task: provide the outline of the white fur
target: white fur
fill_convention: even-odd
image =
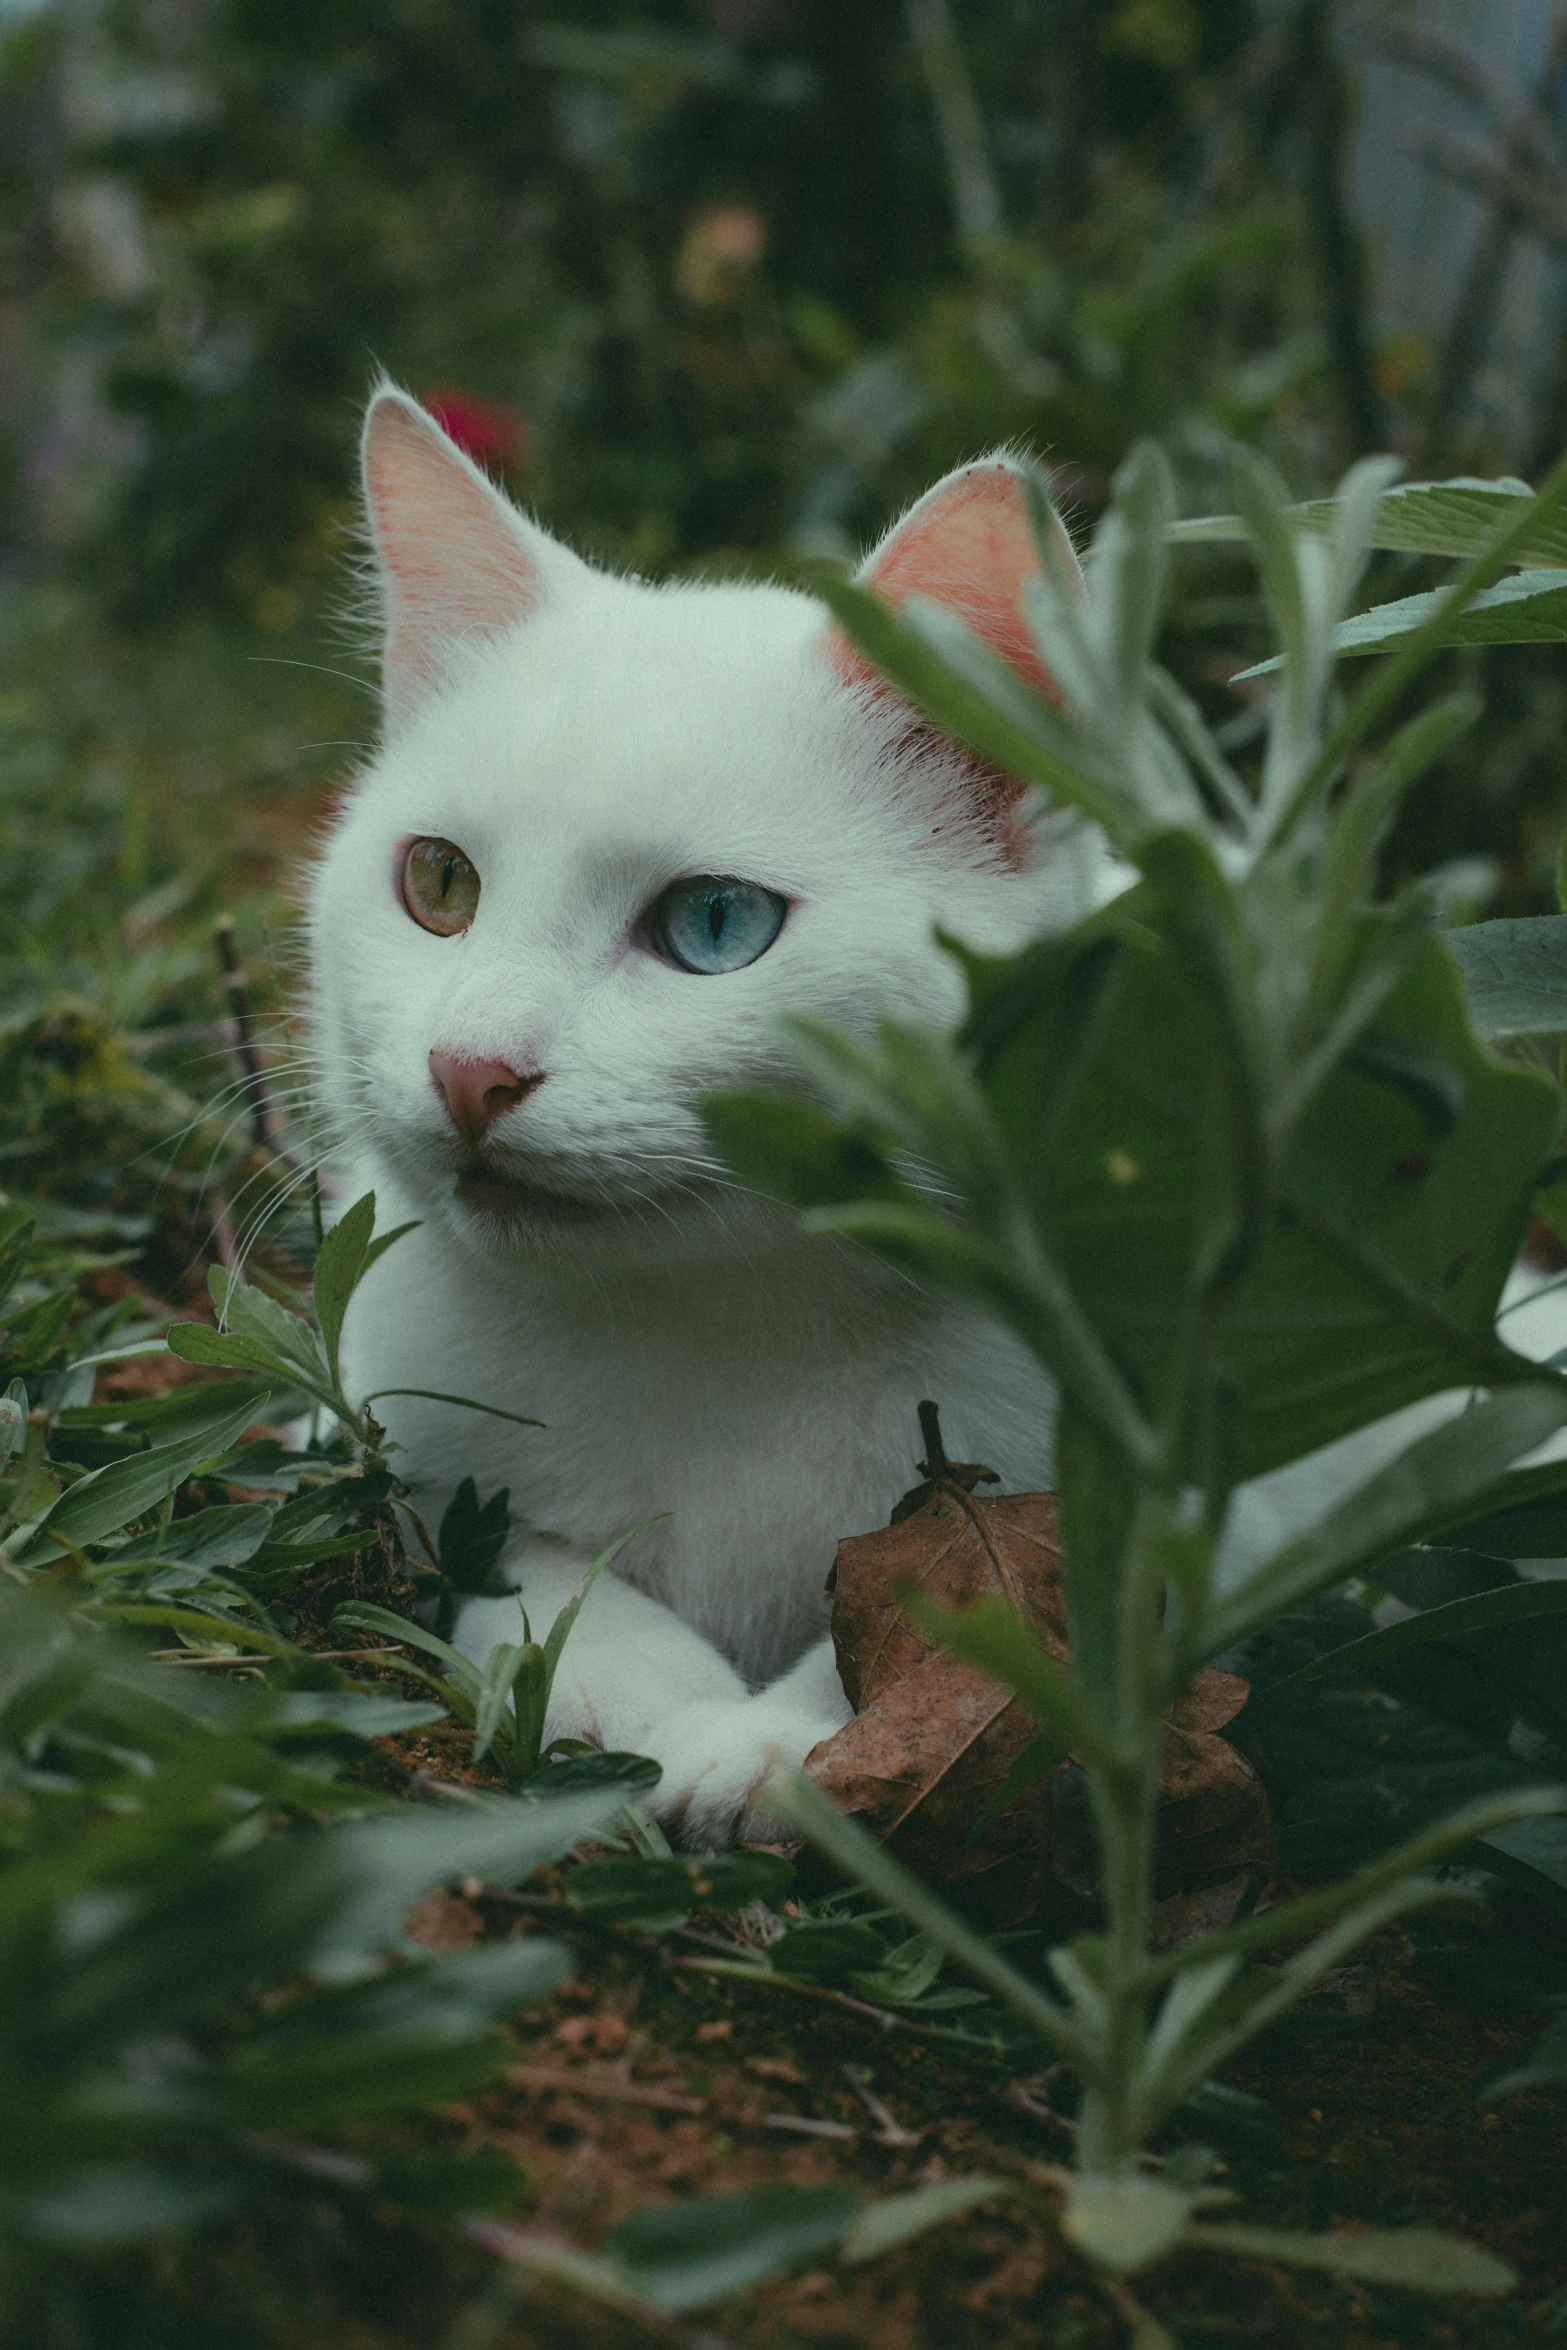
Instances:
[[[612,1537],[662,1512],[597,1583],[565,1648],[547,1730],[652,1754],[665,1769],[652,1806],[687,1844],[767,1833],[766,1778],[779,1759],[795,1764],[849,1716],[831,1661],[824,1582],[838,1537],[879,1525],[915,1473],[918,1400],[936,1398],[952,1455],[985,1458],[1015,1491],[1050,1481],[1049,1392],[1035,1364],[1009,1335],[840,1244],[805,1238],[787,1214],[727,1181],[708,1153],[697,1110],[705,1092],[787,1077],[779,1015],[804,1012],[865,1036],[881,1016],[945,1024],[962,995],[936,924],[996,952],[1081,912],[1100,874],[1080,834],[1047,826],[1024,870],[1007,864],[976,818],[963,763],[940,749],[903,750],[897,709],[845,684],[826,656],[826,614],[811,598],[773,586],[645,586],[579,565],[504,509],[544,582],[537,608],[486,635],[466,612],[429,689],[401,697],[390,741],[357,783],[318,865],[311,904],[314,1034],[324,1104],[340,1135],[340,1197],[376,1188],[379,1224],[423,1220],[372,1272],[348,1320],[350,1392],[405,1386],[452,1391],[546,1423],[533,1431],[436,1403],[391,1399],[377,1407],[433,1515],[463,1475],[510,1488],[516,1529],[505,1562],[538,1637]],[[427,1070],[431,1048],[541,1067],[547,1079],[493,1131],[495,1161],[533,1184],[605,1206],[596,1221],[505,1219],[454,1195],[457,1142]],[[668,882],[691,873],[738,874],[786,895],[791,909],[775,947],[749,968],[716,978],[682,974],[639,943],[638,920]],[[465,936],[436,938],[411,922],[393,884],[398,843],[423,833],[457,840],[483,877],[479,917]],[[456,1643],[476,1661],[521,1630],[515,1601],[466,1605]]]

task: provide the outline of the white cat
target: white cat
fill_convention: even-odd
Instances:
[[[410,399],[387,387],[372,401],[364,436],[365,491],[385,616],[385,740],[341,811],[314,877],[311,913],[314,1046],[345,1199],[375,1186],[380,1224],[422,1219],[367,1280],[348,1322],[350,1391],[416,1386],[461,1394],[546,1423],[531,1431],[439,1403],[396,1399],[379,1408],[436,1512],[463,1474],[511,1491],[516,1528],[504,1562],[538,1637],[614,1535],[662,1512],[598,1581],[565,1648],[547,1729],[654,1756],[664,1769],[652,1808],[694,1848],[769,1832],[765,1782],[849,1718],[826,1633],[824,1582],[839,1536],[880,1525],[913,1476],[919,1399],[937,1399],[953,1457],[984,1457],[1013,1491],[1049,1482],[1049,1390],[1015,1339],[841,1244],[804,1238],[786,1213],[728,1180],[706,1146],[698,1106],[707,1091],[788,1077],[778,1016],[802,1012],[867,1035],[881,1016],[945,1024],[962,995],[934,925],[998,952],[1082,912],[1103,879],[1099,851],[1068,822],[1025,825],[1007,788],[942,743],[864,669],[815,600],[775,585],[648,585],[591,568],[516,512]],[[886,538],[861,574],[895,602],[915,592],[943,601],[1037,682],[1019,591],[1037,561],[1016,465],[1001,456],[949,475]],[[472,1659],[522,1634],[516,1601],[467,1602],[455,1637]]]

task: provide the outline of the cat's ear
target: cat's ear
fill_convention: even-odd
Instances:
[[[1040,659],[1024,606],[1024,584],[1042,570],[1021,463],[1000,454],[956,470],[938,483],[893,527],[862,565],[858,580],[896,608],[916,594],[944,606],[1032,686],[1059,701],[1059,692]],[[834,624],[829,644],[835,667],[848,682],[875,687],[880,681],[861,656]],[[1054,519],[1055,544],[1071,577],[1079,575],[1075,555],[1063,525]]]
[[[529,523],[414,400],[392,387],[381,388],[371,401],[362,438],[362,477],[366,513],[384,610],[383,684],[388,723],[396,726],[428,690],[442,681],[452,654],[466,642],[503,634],[535,613],[550,596],[587,568],[565,548]]]

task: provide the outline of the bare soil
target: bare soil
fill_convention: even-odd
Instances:
[[[859,2269],[822,2264],[679,2322],[622,2318],[500,2262],[509,2230],[590,2251],[619,2219],[669,2199],[774,2187],[845,2187],[868,2198],[944,2178],[1001,2174],[1053,2194],[1072,2131],[1049,2078],[1022,2079],[907,2030],[890,2032],[820,1993],[738,1984],[702,1973],[703,1933],[732,1934],[734,1922],[694,1918],[685,1936],[583,1927],[548,1914],[562,1879],[549,1874],[519,1897],[473,1885],[426,1901],[411,1929],[433,1948],[562,1929],[575,1950],[572,1973],[550,2001],[519,2018],[508,2073],[487,2092],[403,2134],[406,2148],[502,2149],[521,2165],[527,2184],[517,2210],[461,2233],[298,2191],[156,2279],[162,2332],[125,2332],[125,2350],[179,2350],[178,2309],[201,2329],[191,2340],[321,2350],[607,2350],[660,2341],[696,2350],[1113,2350],[1136,2343],[1134,2314],[1089,2273],[1052,2225],[1001,2202]],[[1285,2350],[1380,2350],[1421,2343],[1491,2350],[1561,2338],[1567,2291],[1567,2097],[1543,2091],[1479,2104],[1476,2086],[1540,2033],[1539,2014],[1483,2015],[1456,2003],[1401,1930],[1380,1936],[1337,2007],[1274,2032],[1226,2076],[1273,2109],[1277,2141],[1218,2147],[1245,2220],[1298,2227],[1436,2226],[1475,2238],[1513,2262],[1524,2281],[1515,2298],[1489,2303],[1351,2287],[1311,2272],[1190,2254],[1174,2256],[1136,2279],[1136,2296],[1185,2350],[1259,2342]],[[472,1781],[466,1732],[443,1724],[384,1744],[368,1770],[388,1781]],[[128,2309],[156,2280],[120,2277]]]

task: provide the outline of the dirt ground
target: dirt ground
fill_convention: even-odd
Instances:
[[[739,1984],[702,1971],[735,1923],[696,1917],[678,1934],[591,1927],[551,1913],[562,1879],[552,1872],[517,1896],[474,1885],[429,1899],[413,1922],[419,1940],[443,1949],[489,1937],[561,1931],[576,1951],[572,1973],[550,2001],[519,2018],[507,2073],[492,2089],[403,2135],[404,2149],[502,2150],[520,2165],[527,2185],[515,2212],[456,2231],[297,2189],[199,2252],[126,2280],[124,2350],[179,2350],[178,2309],[236,2347],[282,2339],[309,2350],[618,2350],[654,2342],[713,2350],[1153,2350],[1130,2308],[1092,2276],[1051,2224],[1046,2209],[1072,2142],[1061,2086],[878,2023],[823,1991]],[[1382,1934],[1328,2010],[1276,2030],[1225,2076],[1269,2107],[1275,2126],[1211,2134],[1241,2219],[1300,2228],[1425,2225],[1469,2235],[1513,2262],[1524,2282],[1517,2296],[1495,2303],[1353,2287],[1312,2272],[1182,2253],[1137,2277],[1137,2299],[1185,2350],[1255,2343],[1291,2350],[1380,2350],[1421,2343],[1490,2349],[1559,2339],[1567,2329],[1567,2098],[1531,2092],[1485,2107],[1475,2087],[1540,2033],[1539,2014],[1496,2016],[1458,2006],[1400,1928]],[[866,2198],[983,2172],[1040,2189],[1037,2219],[1004,2202],[983,2208],[859,2269],[820,2264],[682,2320],[619,2317],[506,2262],[509,2232],[590,2252],[618,2220],[673,2198],[782,2186],[847,2188]],[[380,1771],[466,1778],[466,1733],[447,1723],[386,1746]],[[138,2331],[132,2315],[143,2294],[158,2296],[162,2330]],[[286,2337],[268,2332],[268,2309],[288,2313]]]

